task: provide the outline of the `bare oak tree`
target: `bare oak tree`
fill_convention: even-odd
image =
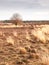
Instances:
[[[12,18],[11,16],[12,23],[17,24],[15,25],[20,24],[22,23],[22,20],[21,15],[18,14],[18,13],[14,13],[16,14],[13,14]]]

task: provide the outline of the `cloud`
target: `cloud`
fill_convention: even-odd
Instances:
[[[23,17],[23,19],[26,19],[27,20],[28,19],[32,20],[32,19],[35,20],[36,19],[36,20],[39,20],[39,19],[49,19],[49,0],[0,0],[0,14],[1,16],[0,17],[1,17],[1,20],[2,18],[7,19],[9,17],[10,18],[11,15],[16,12],[16,13],[18,12],[19,13],[22,14]],[[5,14],[6,14],[7,18],[5,17]],[[9,16],[10,15],[10,16]],[[3,17],[2,17],[3,16]]]
[[[37,9],[49,9],[49,0],[0,0],[0,8],[3,7],[1,8],[5,8],[8,9],[6,8],[13,9],[32,9],[30,10]]]
[[[42,6],[48,6],[49,8],[49,0],[38,0],[38,3]]]

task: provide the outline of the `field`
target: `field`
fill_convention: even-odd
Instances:
[[[3,23],[0,23],[0,65],[49,65],[49,24],[47,23],[34,23],[26,22],[28,23],[24,23],[20,25],[15,25],[11,23],[5,23],[7,24]]]

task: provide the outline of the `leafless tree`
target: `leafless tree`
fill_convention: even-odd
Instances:
[[[22,23],[22,20],[21,15],[18,14],[18,13],[14,13],[16,14],[13,14],[12,18],[11,16],[12,23],[17,24],[15,25],[20,24]]]

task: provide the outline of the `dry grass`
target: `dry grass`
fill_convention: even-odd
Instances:
[[[12,31],[10,31],[11,29],[10,28],[8,29],[9,28],[3,29],[0,28],[1,29],[0,32],[0,65],[49,65],[49,25],[33,25],[34,28],[19,28],[19,27],[15,29],[16,28],[12,29]]]

